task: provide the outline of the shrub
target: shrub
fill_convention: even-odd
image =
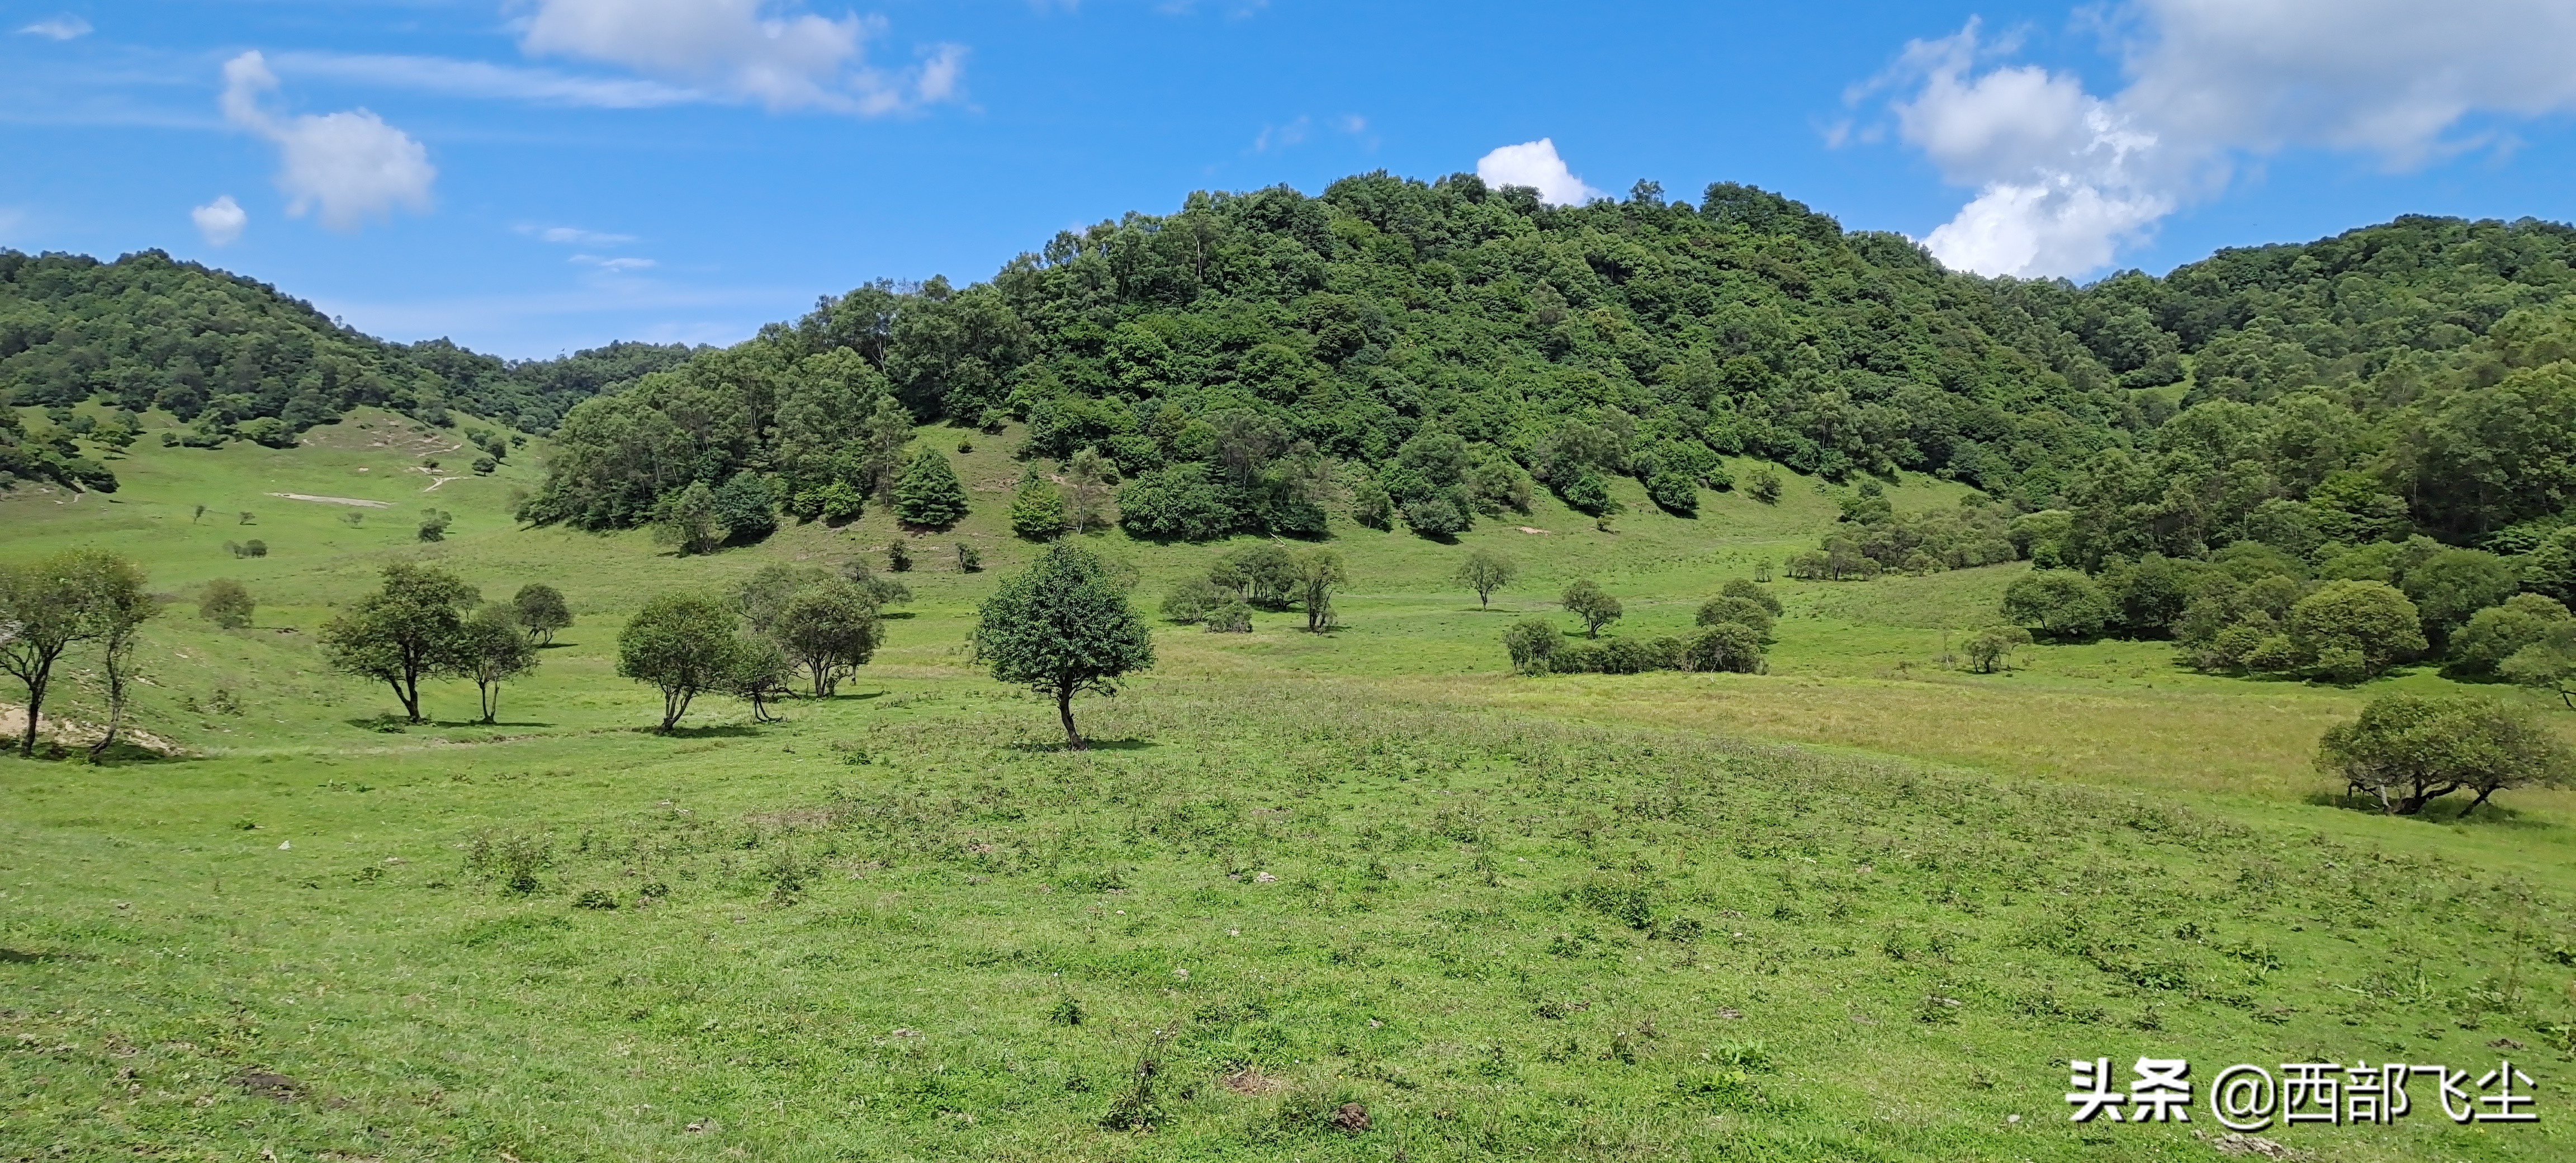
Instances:
[[[2031,643],[2031,635],[2019,626],[1993,626],[1979,630],[1970,636],[1964,645],[1964,652],[1970,669],[1977,673],[1995,673],[2010,669],[2013,656],[2019,648]]]
[[[912,567],[913,562],[907,542],[900,537],[889,542],[886,548],[889,572],[908,572]]]
[[[263,540],[254,538],[240,544],[235,551],[236,556],[250,558],[264,558],[268,553],[268,548]]]
[[[2108,598],[2093,580],[2070,569],[2035,570],[2008,585],[2002,603],[2002,614],[2015,623],[2058,639],[2081,639],[2098,634],[2116,614]]]
[[[981,568],[980,551],[970,543],[960,542],[955,545],[956,562],[959,571],[965,573],[980,572]]]
[[[2451,671],[2471,675],[2493,673],[2499,664],[2519,651],[2550,636],[2552,632],[2572,621],[2568,608],[2555,599],[2539,594],[2517,594],[2501,603],[2476,611],[2450,640]]]
[[[1689,644],[1686,659],[1689,669],[1713,672],[1758,673],[1764,669],[1764,638],[1760,632],[1749,626],[1735,622],[1718,622],[1707,627]]]
[[[1776,620],[1772,611],[1762,603],[1742,596],[1723,595],[1702,604],[1697,611],[1696,624],[1704,628],[1730,622],[1752,629],[1766,642],[1770,641]]]
[[[1230,595],[1209,610],[1205,616],[1206,629],[1210,632],[1221,633],[1250,633],[1252,629],[1251,618],[1252,609],[1239,598]]]
[[[1206,618],[1209,612],[1235,598],[1204,577],[1193,577],[1176,584],[1167,594],[1160,609],[1166,619],[1181,624],[1196,623]]]
[[[226,629],[242,629],[251,624],[255,611],[255,600],[242,583],[231,579],[218,579],[207,583],[200,600],[200,615],[218,627]]]
[[[1562,632],[1552,623],[1543,619],[1532,618],[1516,622],[1503,632],[1503,642],[1515,668],[1524,674],[1543,674],[1550,671],[1552,659],[1565,647]]]
[[[1778,597],[1757,580],[1731,579],[1720,587],[1720,596],[1742,598],[1758,603],[1775,619],[1785,611]],[[1767,562],[1756,566],[1758,572],[1767,574]]]
[[[1559,491],[1561,497],[1568,506],[1587,515],[1606,516],[1616,511],[1617,506],[1610,496],[1606,479],[1598,471],[1586,470],[1563,486]]]
[[[1470,518],[1448,498],[1436,496],[1408,504],[1404,509],[1406,524],[1417,534],[1435,539],[1447,539],[1470,528]]]
[[[1680,515],[1695,515],[1699,499],[1699,484],[1696,478],[1682,472],[1665,471],[1651,477],[1644,483],[1649,500],[1668,511]]]
[[[1756,468],[1748,474],[1746,482],[1747,495],[1759,502],[1768,505],[1776,504],[1782,496],[1782,478],[1776,469],[1767,464]]]

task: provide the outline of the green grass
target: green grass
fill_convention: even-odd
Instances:
[[[2477,1132],[2423,1112],[2388,1130],[2303,1127],[2270,1135],[2330,1160],[2559,1159],[2572,1153],[2559,1103],[2576,1015],[2566,801],[2514,792],[2491,819],[2391,820],[2320,803],[2312,740],[2378,686],[2352,691],[2191,675],[2154,643],[2038,648],[2009,676],[1938,669],[1942,634],[1980,623],[2011,568],[1846,585],[1781,583],[1789,607],[1770,675],[1510,677],[1496,639],[1575,576],[1596,576],[1630,608],[1614,634],[1675,631],[1718,582],[1812,543],[1835,509],[1799,480],[1777,508],[1714,493],[1697,521],[1632,508],[1608,534],[1553,504],[1446,544],[1360,530],[1336,538],[1358,579],[1337,634],[1308,636],[1273,614],[1243,637],[1160,627],[1161,664],[1117,699],[1078,703],[1099,749],[1061,752],[1047,705],[978,677],[963,652],[974,602],[1032,550],[1002,534],[1011,438],[978,435],[959,464],[980,509],[957,533],[920,541],[913,602],[857,682],[757,728],[729,701],[701,706],[678,739],[647,735],[658,699],[611,673],[617,623],[646,593],[737,578],[767,562],[876,554],[896,532],[876,511],[844,531],[807,526],[703,560],[668,557],[642,536],[514,529],[505,510],[536,456],[427,492],[407,423],[376,413],[321,432],[308,449],[135,449],[114,499],[22,491],[0,499],[0,556],[95,543],[137,556],[176,604],[153,627],[140,721],[193,758],[107,765],[0,762],[0,1158],[934,1158],[2204,1158],[2194,1127],[2069,1126],[2064,1057],[2187,1054],[2202,1082],[2227,1062],[2388,1059],[2487,1069],[2506,1049],[2541,1082],[2543,1124]],[[471,686],[438,684],[431,726],[382,731],[388,695],[321,670],[312,630],[393,554],[438,560],[498,596],[534,579],[562,587],[580,618],[489,727],[470,724]],[[1113,532],[1093,543],[1137,566],[1146,602],[1219,550],[1131,543]],[[251,631],[213,631],[184,603],[202,581],[229,575],[268,602]],[[1477,545],[1512,552],[1526,574],[1488,613],[1445,577]],[[285,492],[389,501],[360,525]],[[450,541],[418,545],[410,527],[430,501],[458,516]],[[1901,507],[1953,503],[1955,489],[1926,481],[1893,490]],[[961,575],[935,546],[981,545],[988,572]],[[190,521],[197,504],[258,514],[251,528]],[[1365,1133],[1331,1124],[1347,1102],[1369,1112]],[[273,547],[257,560],[221,548],[249,534]],[[66,714],[96,713],[77,674]],[[1146,1111],[1152,1132],[1103,1126]]]

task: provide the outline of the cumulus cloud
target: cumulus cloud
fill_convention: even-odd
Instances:
[[[58,41],[68,41],[88,34],[93,31],[93,26],[80,16],[65,14],[32,23],[17,29],[20,34],[39,36]]]
[[[219,247],[230,244],[241,236],[247,224],[247,214],[230,195],[221,195],[211,203],[193,208],[190,217],[203,238],[211,245]]]
[[[324,225],[335,230],[354,230],[368,218],[387,215],[397,207],[426,212],[436,172],[420,143],[364,108],[324,115],[279,116],[262,107],[261,99],[279,86],[260,53],[252,51],[231,59],[224,67],[226,86],[220,101],[226,119],[277,144],[282,159],[277,184],[290,198],[288,212],[292,217],[315,211]]]
[[[2075,76],[1997,60],[2013,47],[1986,43],[1975,20],[1953,37],[1910,43],[1892,72],[1856,91],[1856,98],[1895,89],[1887,105],[1900,139],[1923,152],[1952,183],[1978,190],[1967,206],[1925,240],[1932,252],[1950,266],[1991,274],[2069,277],[2098,271],[2180,206],[2223,190],[2237,159],[2298,147],[2368,153],[2390,169],[2407,169],[2496,140],[2490,120],[2576,111],[2576,7],[2552,0],[2130,0],[2097,13],[2123,63],[2125,88],[2097,97]]]
[[[1551,138],[1543,138],[1536,141],[1497,148],[1478,159],[1477,176],[1490,186],[1521,186],[1535,188],[1544,202],[1556,205],[1578,204],[1603,195],[1574,176],[1558,154]]]
[[[848,14],[836,19],[810,13],[794,13],[772,0],[536,0],[521,27],[521,48],[532,55],[569,57],[619,65],[654,78],[735,100],[756,101],[774,110],[812,108],[874,116],[959,99],[966,52],[962,45],[931,46],[915,68],[891,71],[866,63],[867,41],[882,32],[882,21]]]

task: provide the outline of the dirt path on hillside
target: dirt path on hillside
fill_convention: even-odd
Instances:
[[[271,492],[270,496],[301,501],[373,508],[391,508],[391,503],[364,499],[291,493]]]

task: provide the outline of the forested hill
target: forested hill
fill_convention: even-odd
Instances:
[[[918,419],[1027,420],[1030,453],[1054,459],[1096,449],[1125,474],[1129,528],[1153,536],[1316,531],[1332,493],[1435,534],[1510,506],[1537,482],[1590,511],[1608,504],[1603,479],[1632,474],[1679,511],[1726,481],[1720,454],[1758,456],[1834,479],[1904,468],[1964,479],[2023,510],[2066,507],[2083,513],[2085,560],[2153,552],[2190,556],[2251,535],[2311,544],[2364,517],[2465,542],[2553,521],[2576,493],[2576,394],[2563,359],[2576,232],[2560,224],[2408,218],[2313,243],[2227,251],[2159,278],[2126,272],[2092,286],[1947,273],[1900,236],[1848,231],[1799,203],[1741,185],[1713,185],[1695,205],[1641,182],[1626,200],[1558,208],[1461,174],[1429,185],[1380,174],[1344,179],[1312,199],[1288,189],[1192,196],[1180,210],[1067,232],[976,286],[872,284],[568,415],[552,480],[525,515],[597,527],[634,523],[677,487],[753,474],[792,500],[832,485],[883,489],[885,455],[860,455],[871,397],[888,392]]]
[[[136,412],[159,407],[194,425],[191,443],[214,444],[237,438],[287,445],[297,433],[362,404],[383,405],[438,423],[452,407],[540,433],[548,432],[570,406],[606,387],[685,361],[689,348],[622,343],[556,360],[510,362],[466,351],[442,340],[405,346],[376,340],[341,325],[267,285],[148,250],[105,263],[85,256],[0,251],[0,397],[18,405],[70,405],[94,398]],[[46,441],[36,441],[0,467],[8,475],[80,479]],[[0,440],[16,443],[5,426]]]

